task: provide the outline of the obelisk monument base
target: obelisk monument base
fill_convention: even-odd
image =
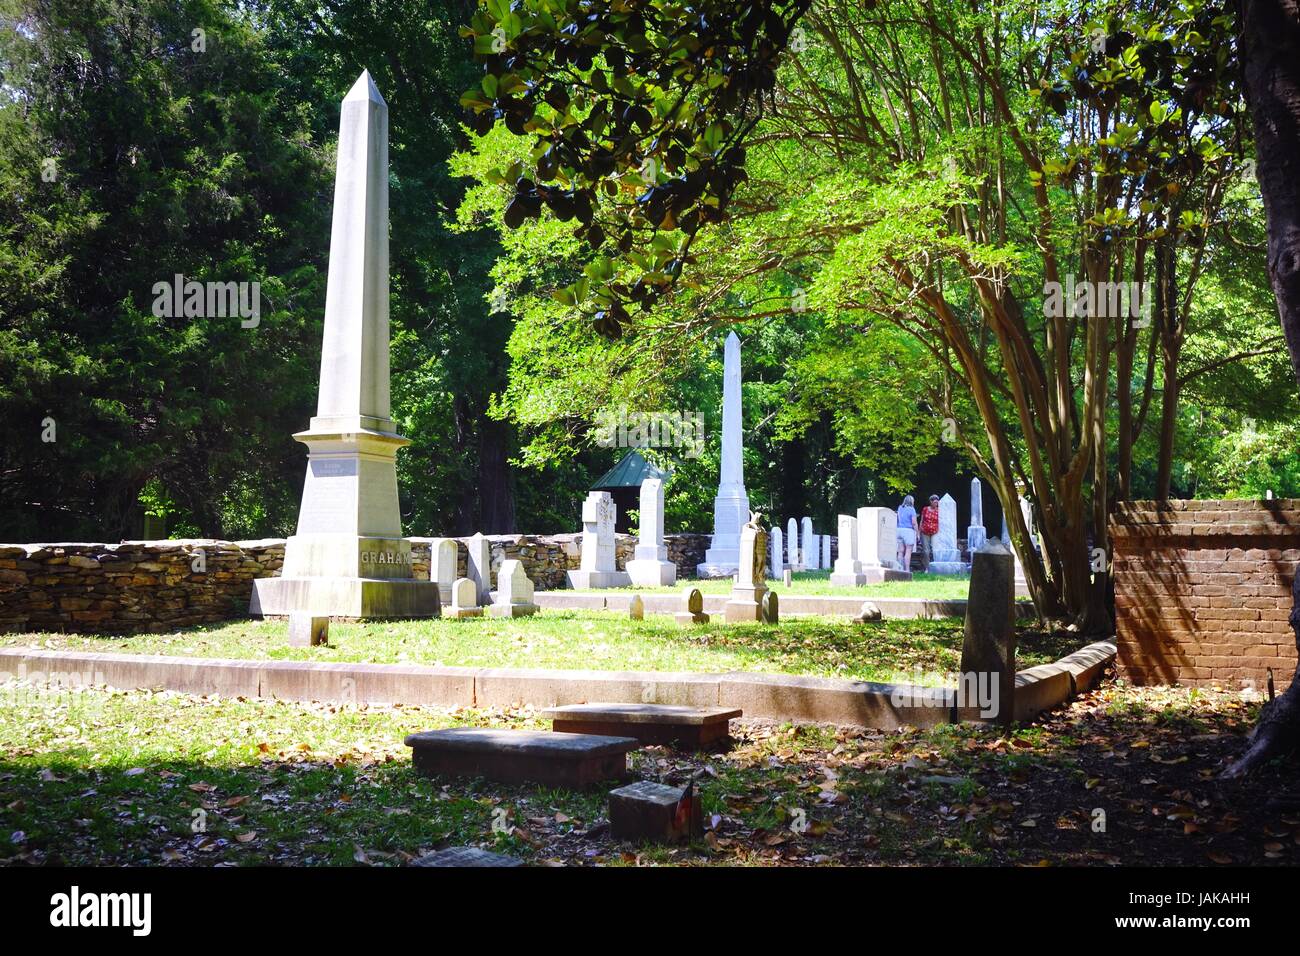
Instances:
[[[293,435],[310,449],[297,535],[288,538],[281,576],[255,580],[249,613],[262,616],[300,613],[343,618],[439,617],[441,604],[437,582],[413,579],[410,541],[402,537],[398,526],[380,516],[397,515],[396,450],[409,442],[394,431],[362,428],[350,432],[319,429],[330,422],[314,417],[311,430]],[[374,521],[385,533],[361,534],[348,527]],[[350,423],[391,427],[391,423],[368,419]]]

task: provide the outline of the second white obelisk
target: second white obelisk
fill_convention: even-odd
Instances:
[[[737,572],[740,560],[740,531],[750,518],[749,503],[743,477],[743,423],[741,389],[741,354],[740,339],[731,331],[725,342],[720,481],[715,501],[714,525],[710,548],[706,551],[704,562],[697,567],[697,576],[701,578],[729,577]]]

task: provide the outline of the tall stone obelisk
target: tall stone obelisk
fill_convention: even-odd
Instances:
[[[741,377],[741,359],[740,340],[732,331],[725,342],[720,481],[715,500],[713,535],[703,563],[697,566],[697,576],[701,578],[729,577],[738,571],[740,560],[740,531],[750,518],[749,503],[743,479],[743,467]]]
[[[308,463],[296,534],[288,539],[281,577],[256,580],[249,610],[256,614],[306,613],[342,617],[409,617],[438,615],[440,605],[437,583],[413,580],[409,540],[402,538],[395,464],[396,451],[409,441],[398,434],[390,416],[389,366],[388,183],[387,106],[368,73],[364,71],[342,103],[317,413],[306,430],[293,436],[308,447]]]

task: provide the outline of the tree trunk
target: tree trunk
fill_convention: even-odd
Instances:
[[[1244,79],[1256,136],[1257,172],[1268,228],[1268,271],[1297,380],[1300,381],[1300,0],[1243,0],[1239,10],[1239,37]],[[1243,776],[1276,755],[1292,749],[1300,738],[1300,665],[1282,696],[1266,705],[1247,751],[1224,774],[1229,777]],[[1300,591],[1293,580],[1293,609],[1289,618],[1300,650]]]
[[[480,451],[478,463],[480,514],[481,530],[486,534],[502,534],[516,531],[515,505],[509,463],[510,427],[507,423],[484,415],[479,423]]]

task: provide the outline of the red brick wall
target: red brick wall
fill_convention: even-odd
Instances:
[[[1272,669],[1279,692],[1291,681],[1297,658],[1295,637],[1287,621],[1292,604],[1290,587],[1300,558],[1300,500],[1273,500],[1130,502],[1119,505],[1109,524],[1113,545],[1119,676],[1140,684],[1173,684],[1264,689],[1268,667]]]

